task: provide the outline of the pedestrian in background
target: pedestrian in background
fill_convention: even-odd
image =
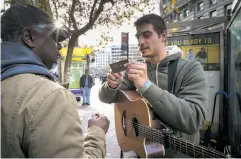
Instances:
[[[102,79],[102,84],[107,81],[107,76],[103,76]]]
[[[94,80],[93,80],[92,76],[89,75],[89,72],[86,68],[85,73],[85,74],[81,76],[80,81],[80,87],[82,91],[83,103],[82,105],[90,105],[90,93],[91,89],[94,84]]]

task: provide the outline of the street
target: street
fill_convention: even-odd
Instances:
[[[120,150],[119,146],[117,142],[115,129],[114,116],[114,108],[113,104],[106,104],[101,102],[98,97],[98,91],[101,85],[101,82],[97,79],[95,79],[96,83],[94,87],[91,90],[90,103],[92,105],[88,106],[82,106],[82,103],[79,103],[79,106],[78,111],[81,118],[84,131],[85,132],[87,128],[88,120],[91,116],[93,113],[97,112],[102,113],[106,115],[110,121],[110,125],[109,130],[106,135],[107,145],[107,151],[106,158],[119,158],[120,156]]]

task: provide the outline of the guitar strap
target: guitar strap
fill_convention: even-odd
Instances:
[[[173,88],[174,82],[173,84],[174,80],[174,78],[177,68],[177,64],[178,66],[179,59],[171,61],[170,62],[168,66],[168,92],[171,93],[172,93],[173,89]]]

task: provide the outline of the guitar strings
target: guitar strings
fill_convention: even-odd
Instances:
[[[197,151],[194,151],[194,156],[198,156],[198,154],[202,154],[196,150],[200,150],[200,149],[198,149],[196,148],[201,148],[201,149],[202,150],[206,150],[210,152],[207,152],[207,153],[212,155],[214,158],[214,154],[217,157],[226,157],[226,156],[221,154],[221,153],[216,152],[215,150],[211,150],[207,149],[204,147],[198,147],[198,146],[197,144],[194,148],[195,144],[186,142],[187,141],[186,140],[182,140],[186,143],[186,148],[185,147],[181,148],[183,150],[187,150],[187,149],[192,151],[195,150]],[[177,147],[176,145],[178,145],[180,146],[178,147],[182,147],[181,145],[181,141],[175,140],[180,138],[173,137],[175,138],[171,137],[173,136],[169,136],[168,135],[169,139],[170,142],[170,137],[174,142],[174,143],[170,143],[170,147],[174,146],[172,147]],[[132,124],[133,124],[135,128],[139,128],[139,127],[135,125],[139,123],[137,123],[130,121],[128,122]],[[152,137],[149,137],[153,139],[153,141],[157,141],[155,139],[155,137],[160,137],[159,134],[157,134]],[[146,129],[143,129],[143,127],[149,128],[149,129],[151,128],[144,125],[138,124],[140,125],[142,130],[146,130]],[[158,142],[160,142],[161,139],[163,143],[163,140],[160,138]],[[175,145],[175,142],[178,142],[177,144]],[[200,155],[203,156],[204,156],[204,154]],[[187,145],[187,144],[191,144],[189,145]],[[155,128],[154,130],[156,130]],[[178,148],[174,148],[176,149]],[[180,150],[180,148],[178,149]],[[188,153],[190,153],[189,151]],[[147,130],[148,131],[148,129]]]
[[[205,150],[204,148],[198,149],[198,147],[194,147],[195,145],[193,144],[189,146],[186,146],[187,148],[186,150],[185,145],[183,146],[181,145],[183,145],[180,140],[175,140],[174,138],[173,146],[170,146],[171,148],[173,147],[175,151],[176,150],[180,150],[180,152],[190,154],[189,149],[191,152],[191,156],[198,157],[198,156],[201,157],[224,157],[224,156],[218,153],[217,154],[213,154],[216,152],[213,150],[205,149],[209,151],[210,152],[205,152],[205,154],[203,150]],[[198,146],[197,144],[196,146]]]
[[[178,148],[180,151],[180,149],[185,151],[189,150],[191,151],[195,150],[194,152],[194,156],[198,156],[199,153],[201,156],[205,156],[207,155],[205,154],[201,154],[203,153],[203,150],[209,151],[205,153],[209,154],[214,157],[227,157],[226,155],[221,153],[214,150],[211,150],[204,147],[200,147],[199,145],[196,145],[190,142],[180,138],[178,138],[172,135],[167,135],[169,139],[169,142],[170,148],[179,147],[181,148]],[[125,119],[124,121],[128,121],[126,122],[130,124],[135,128],[138,128],[138,130],[144,130],[148,133],[145,135],[152,135],[151,139],[153,139],[153,141],[165,143],[164,139],[162,139],[166,136],[156,133],[158,132],[162,133],[161,131],[147,126],[142,124],[141,124],[128,120]],[[181,145],[181,141],[185,142],[185,147],[182,147]],[[154,134],[151,132],[154,131]],[[207,156],[207,157],[211,157],[209,156]],[[178,145],[180,146],[175,146]],[[202,152],[198,152],[201,151],[202,151]],[[190,153],[189,151],[188,153]],[[146,128],[148,129],[145,129]],[[156,140],[157,139],[159,140]],[[171,141],[173,142],[170,142]],[[194,147],[195,146],[197,147]]]
[[[186,145],[186,146],[187,148],[188,146],[189,150],[196,150],[196,151],[194,151],[197,155],[199,152],[197,150],[201,150],[199,149],[201,148],[202,152],[204,150],[210,151],[206,153],[213,155],[211,156],[214,156],[215,155],[219,157],[222,156],[220,157],[225,157],[227,156],[223,155],[220,153],[214,150],[210,150],[205,148],[206,147],[200,147],[197,144],[195,148],[194,146],[196,145],[190,142],[186,142],[186,140],[181,140],[184,141],[185,141]],[[178,139],[182,139],[181,138],[177,138],[174,136],[172,136],[168,135],[169,139],[169,141],[173,141],[174,141],[174,143],[173,143],[170,142],[170,148],[171,146],[176,147],[178,146],[176,146],[175,145],[175,142],[178,142],[176,145],[179,145],[180,148],[181,146],[181,141],[176,140]],[[146,130],[150,129],[151,128],[144,125],[143,124],[141,128],[144,130],[145,130],[147,129],[143,129],[143,127],[146,128],[144,127],[149,128]],[[157,134],[155,135],[154,134],[153,139],[155,142],[155,137],[160,137],[159,134]],[[139,127],[135,125],[139,124],[131,121],[131,123],[134,123],[134,126],[138,128]],[[187,150],[184,148],[182,148],[182,150]],[[156,132],[156,129],[152,129],[155,130]],[[191,145],[188,145],[186,144],[190,144]],[[161,132],[160,130],[159,132]],[[163,134],[162,136],[164,136]],[[158,140],[157,142],[159,142]],[[157,136],[156,135],[157,135],[159,135]]]
[[[190,154],[190,156],[193,156],[193,153],[189,152],[191,151],[187,152],[187,149],[192,151],[193,150],[188,148],[184,149],[182,147],[182,150],[186,150],[186,154]],[[203,157],[205,155],[199,155],[199,153],[195,153],[197,154],[195,156],[199,157],[197,156]],[[155,138],[157,136],[155,135],[152,137],[150,137],[154,139],[152,140],[155,141]],[[170,148],[171,147],[172,147],[171,145],[174,145],[170,143]],[[157,142],[161,142],[159,141],[161,140],[157,141],[159,140],[156,140]],[[175,146],[176,145],[173,146],[174,148]],[[135,127],[136,127],[136,126],[135,125]],[[174,144],[175,144],[175,143],[174,142]],[[180,150],[180,149],[179,148],[179,150]]]
[[[177,138],[174,136],[172,136],[168,135],[169,139],[169,141],[173,141],[173,143],[170,142],[170,147],[174,146],[172,147],[176,149],[177,149],[178,146],[180,151],[180,149],[183,150],[187,150],[187,148],[192,151],[195,150],[197,151],[194,151],[195,156],[198,156],[196,155],[200,154],[198,150],[200,150],[200,148],[201,148],[202,152],[204,151],[202,150],[206,150],[208,151],[207,153],[212,155],[213,157],[214,155],[217,156],[218,154],[218,157],[228,157],[214,150],[210,150],[205,148],[206,147],[200,147],[197,144],[194,148],[195,144],[187,142],[186,141],[187,140],[181,140],[184,141],[185,141],[186,144],[186,149],[185,147],[181,148],[182,147],[181,145],[181,141],[177,140],[177,139],[181,139],[182,138]],[[152,137],[149,138],[153,138],[154,142],[155,141],[155,137],[160,137],[158,133]],[[145,127],[149,129],[149,127],[143,125],[143,127],[140,127],[141,129],[145,128]],[[134,125],[134,126],[138,128],[138,126],[135,126],[138,123],[130,122],[135,124]],[[158,142],[162,139],[160,138],[159,141],[156,142]],[[176,141],[176,146],[175,144]],[[143,129],[145,130],[147,129]],[[156,130],[155,128],[154,130]],[[161,132],[160,130],[159,132]],[[156,136],[157,135],[159,136]],[[191,145],[188,145],[189,144]]]

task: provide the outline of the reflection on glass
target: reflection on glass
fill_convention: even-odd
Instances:
[[[229,73],[229,78],[230,80],[228,86],[229,84],[230,102],[230,116],[229,133],[234,140],[231,141],[232,153],[241,155],[241,147],[239,147],[241,143],[241,106],[240,102],[241,92],[241,10],[239,10],[239,12],[234,19],[229,29],[228,30],[228,43],[229,41],[228,49],[228,53],[230,53],[230,57],[231,61],[229,61],[230,68]],[[237,149],[239,148],[240,150]]]
[[[187,60],[196,60],[200,62],[203,67],[205,71],[219,71],[220,69],[220,37],[219,33],[206,33],[206,34],[186,35],[179,36],[173,37],[169,37],[167,40],[167,44],[168,46],[175,45],[179,46],[183,52],[183,58]]]

